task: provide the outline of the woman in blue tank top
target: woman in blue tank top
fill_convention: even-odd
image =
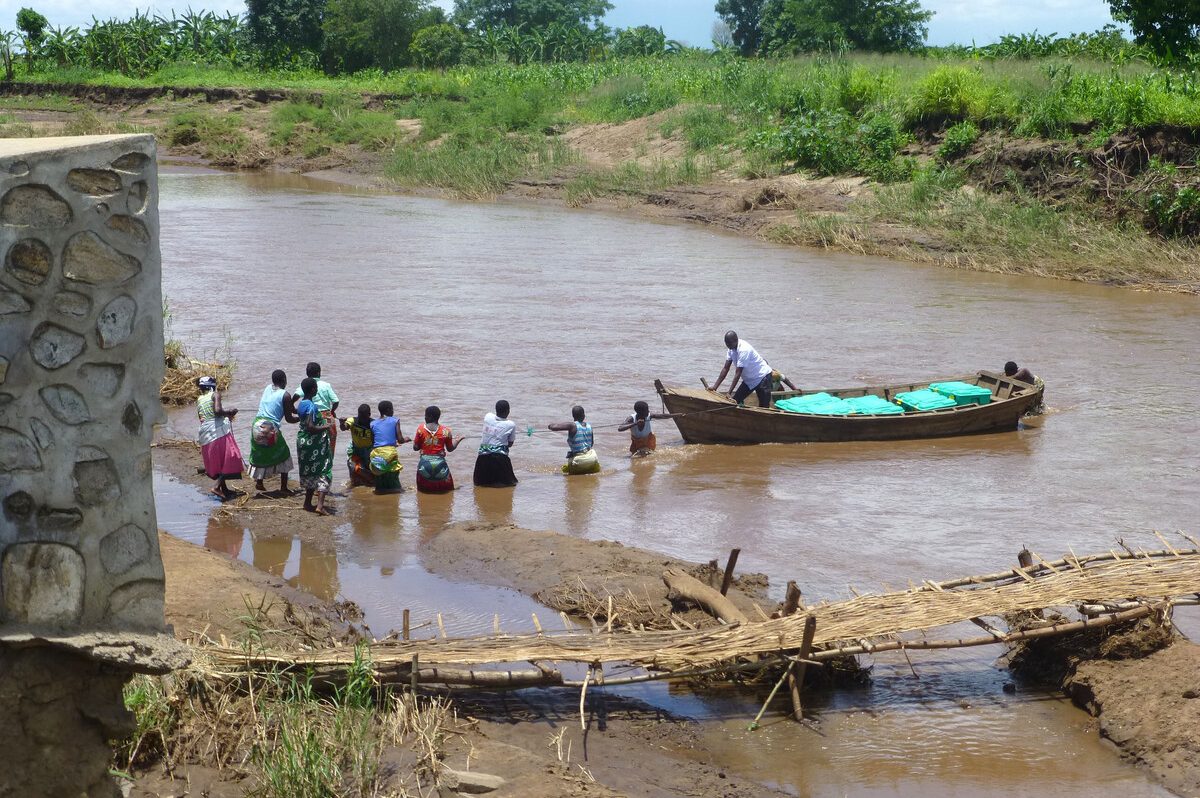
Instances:
[[[565,474],[587,474],[600,472],[600,465],[594,450],[594,434],[592,426],[585,421],[585,412],[583,406],[577,405],[572,408],[573,421],[552,423],[547,427],[552,431],[568,432],[568,446],[567,463],[562,467]]]

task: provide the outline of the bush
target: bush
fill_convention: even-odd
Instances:
[[[410,49],[420,64],[426,67],[433,67],[441,69],[456,65],[462,62],[466,46],[466,37],[457,27],[443,23],[422,28],[414,34]]]
[[[968,153],[980,136],[980,130],[970,121],[965,121],[948,128],[944,136],[943,141],[938,150],[938,158],[944,162],[957,159]]]
[[[1180,186],[1176,185],[1162,191],[1153,192],[1147,203],[1147,227],[1165,236],[1180,237],[1194,237],[1200,234],[1200,189],[1194,186]]]
[[[939,125],[947,121],[963,121],[971,114],[973,105],[980,96],[982,87],[979,75],[973,70],[965,67],[944,65],[937,68],[918,84],[909,104],[908,119],[913,124],[923,123],[933,125]]]

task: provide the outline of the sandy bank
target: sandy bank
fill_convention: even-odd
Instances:
[[[607,596],[614,597],[614,626],[662,624],[674,611],[677,619],[696,625],[708,625],[714,621],[700,610],[678,610],[670,599],[662,577],[666,569],[678,569],[697,577],[702,582],[719,587],[722,574],[706,565],[689,562],[612,541],[582,539],[554,532],[530,530],[503,524],[464,523],[451,525],[424,543],[420,557],[427,570],[452,579],[508,588],[525,594],[551,608],[578,617],[592,617],[599,623],[607,622]],[[757,607],[767,613],[776,608],[766,599],[767,578],[761,574],[739,574],[729,592],[729,599],[750,618],[762,618]]]
[[[1100,733],[1118,746],[1124,757],[1146,768],[1168,788],[1181,795],[1200,796],[1200,680],[1200,647],[1183,639],[1142,659],[1112,660],[1099,659],[1081,662],[1063,687],[1076,704],[1096,716]]]

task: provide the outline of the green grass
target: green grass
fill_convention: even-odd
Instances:
[[[314,157],[328,153],[337,145],[356,144],[373,151],[385,150],[394,146],[397,138],[397,130],[394,117],[388,113],[365,110],[360,99],[356,100],[340,95],[331,95],[318,105],[308,102],[293,100],[276,107],[271,114],[270,137],[272,145],[299,151],[306,157]]]
[[[245,154],[250,142],[242,127],[242,119],[237,113],[212,114],[201,111],[186,111],[172,116],[163,133],[166,144],[173,147],[198,146],[201,156],[222,163],[238,162]]]
[[[792,223],[773,230],[772,237],[779,241],[827,247],[866,254],[887,254],[917,261],[980,270],[1129,285],[1200,287],[1200,252],[1193,246],[1152,236],[1138,225],[1100,220],[1084,210],[1067,207],[1053,208],[1034,198],[1019,194],[991,195],[963,185],[960,173],[953,170],[928,169],[917,172],[911,182],[882,188],[856,202],[846,213],[800,216]],[[901,244],[876,237],[876,230],[919,229],[924,243]]]
[[[610,169],[598,169],[590,170],[567,181],[564,187],[566,200],[569,205],[578,206],[602,196],[623,196],[640,197],[646,193],[674,186],[700,183],[711,178],[722,165],[718,160],[689,156],[677,162],[660,162],[646,167],[632,161]]]
[[[470,136],[455,134],[436,144],[418,142],[399,148],[385,171],[386,176],[399,186],[442,188],[464,198],[483,198],[502,192],[510,181],[521,176],[533,174],[546,174],[555,169],[575,162],[576,157],[559,141],[516,134],[491,139],[477,139]]]

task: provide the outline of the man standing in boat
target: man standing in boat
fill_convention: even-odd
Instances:
[[[724,335],[724,341],[728,349],[727,361],[711,389],[717,392],[732,366],[736,366],[729,394],[740,405],[752,392],[756,394],[760,407],[767,408],[771,406],[772,377],[773,369],[749,343],[740,339],[735,331],[731,330]]]

